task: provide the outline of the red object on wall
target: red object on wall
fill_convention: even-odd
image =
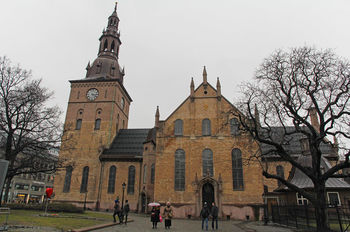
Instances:
[[[46,190],[46,194],[48,198],[50,198],[53,192],[53,188],[47,188]]]

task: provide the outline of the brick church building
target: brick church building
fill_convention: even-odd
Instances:
[[[172,203],[175,217],[197,217],[204,202],[215,202],[219,209],[219,216],[226,218],[245,219],[257,219],[262,217],[262,203],[281,202],[280,192],[272,192],[279,187],[277,181],[264,179],[259,162],[250,162],[248,166],[244,163],[251,155],[260,151],[258,145],[249,134],[239,130],[239,121],[233,116],[242,113],[222,95],[219,78],[215,87],[208,82],[206,68],[203,69],[203,81],[196,88],[192,78],[189,87],[189,95],[166,119],[161,119],[158,107],[155,116],[155,124],[153,128],[139,129],[128,129],[129,109],[132,99],[123,84],[125,74],[118,61],[121,42],[118,30],[119,19],[115,8],[108,20],[108,26],[99,39],[98,56],[92,64],[88,64],[85,78],[71,81],[71,90],[67,110],[60,157],[72,165],[56,173],[54,189],[56,194],[55,201],[73,203],[81,206],[85,204],[92,209],[112,209],[116,198],[129,200],[131,211],[148,212],[147,203],[155,201],[164,205],[168,200]],[[292,167],[287,163],[271,157],[265,159],[272,171],[287,177]],[[337,155],[334,149],[327,150],[334,161]],[[297,148],[300,144],[296,140]]]

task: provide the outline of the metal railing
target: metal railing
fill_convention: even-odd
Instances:
[[[315,208],[311,205],[271,205],[271,211],[269,217],[274,223],[282,224],[288,226],[294,227],[298,229],[306,229],[309,231],[316,231],[317,224],[316,226]],[[328,224],[332,232],[333,231],[338,231],[342,232],[349,231],[350,225],[350,209],[348,205],[336,206],[328,205],[327,208]]]

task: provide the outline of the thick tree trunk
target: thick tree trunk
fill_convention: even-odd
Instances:
[[[315,185],[315,189],[314,189],[316,197],[317,197],[317,204],[314,205],[315,209],[315,214],[317,227],[317,231],[322,232],[328,232],[330,231],[328,223],[328,212],[326,196],[325,187],[325,183],[322,183],[317,186],[317,184]]]
[[[6,180],[6,186],[5,190],[4,203],[6,204],[8,200],[8,194],[10,189],[10,185],[11,183],[12,177],[8,177]]]
[[[3,187],[0,191],[1,191],[0,194],[0,208],[2,206],[2,202],[3,190],[4,189]]]

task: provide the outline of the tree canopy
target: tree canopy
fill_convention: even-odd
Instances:
[[[48,102],[54,94],[44,87],[40,79],[33,79],[30,71],[23,69],[18,65],[13,65],[7,57],[0,57],[0,139],[4,157],[0,157],[9,161],[7,180],[11,180],[13,176],[23,173],[34,174],[40,172],[51,173],[55,171],[58,159],[57,155],[58,147],[60,140],[62,127],[60,121],[61,112],[57,106],[48,106]],[[44,163],[50,163],[53,165],[41,165]]]
[[[310,178],[314,186],[314,190],[310,192],[296,186],[286,179],[264,168],[263,175],[267,178],[272,178],[276,179],[289,188],[305,196],[319,210],[316,210],[317,223],[320,231],[326,231],[326,216],[324,212],[326,202],[325,193],[325,183],[329,178],[344,177],[339,171],[350,166],[349,161],[349,143],[350,133],[349,129],[350,115],[350,107],[349,103],[350,95],[350,65],[348,61],[338,56],[331,50],[320,50],[310,47],[293,48],[288,51],[278,50],[264,60],[256,72],[254,81],[243,85],[244,96],[241,104],[248,118],[240,117],[243,128],[249,132],[260,145],[260,152],[254,157],[260,160],[269,155],[274,155],[289,163]],[[311,167],[306,167],[297,161],[290,150],[286,149],[292,138],[299,138],[302,146],[306,146],[312,162]],[[326,171],[321,167],[323,152],[325,144],[331,148],[335,153],[340,152],[345,160],[334,165]],[[280,131],[276,137],[276,127]]]

